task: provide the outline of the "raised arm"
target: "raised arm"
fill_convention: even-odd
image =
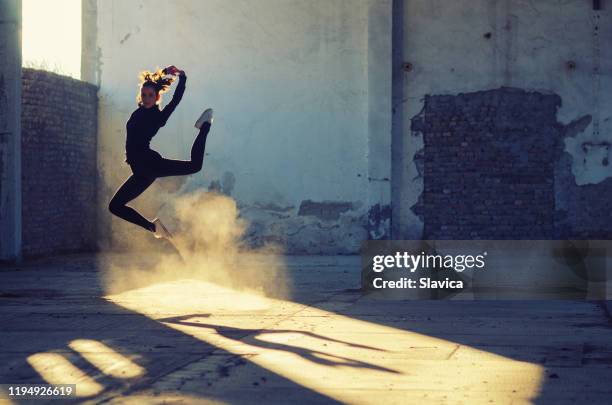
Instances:
[[[160,122],[160,127],[163,127],[174,110],[181,100],[185,90],[186,79],[186,75],[183,71],[179,71],[178,77],[179,77],[178,83],[171,100],[161,111]]]

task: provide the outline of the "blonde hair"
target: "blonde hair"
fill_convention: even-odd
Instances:
[[[143,87],[152,87],[155,91],[156,95],[159,94],[163,94],[170,86],[175,79],[176,78],[170,77],[165,77],[166,75],[164,69],[157,68],[156,70],[152,72],[147,70],[140,72],[139,77],[140,84],[139,85],[139,89],[137,97],[137,102],[139,106],[142,104],[141,91]]]

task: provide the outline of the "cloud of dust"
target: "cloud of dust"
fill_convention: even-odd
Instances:
[[[170,280],[183,279],[197,279],[215,283],[238,290],[247,290],[271,297],[285,299],[289,298],[289,283],[281,248],[271,244],[258,248],[249,247],[242,238],[249,225],[245,219],[239,217],[239,211],[235,201],[228,196],[214,192],[196,191],[176,197],[172,202],[167,202],[161,220],[174,237],[172,243],[162,239],[156,241],[152,235],[147,235],[160,245],[157,251],[144,251],[140,248],[131,254],[124,255],[103,265],[102,281],[107,293],[112,294]]]

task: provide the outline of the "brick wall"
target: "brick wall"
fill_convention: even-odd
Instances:
[[[420,202],[415,211],[424,219],[424,237],[434,239],[551,239],[554,233],[555,194],[554,189],[555,164],[562,133],[556,121],[556,110],[560,103],[560,97],[510,88],[455,95],[426,96],[423,112],[413,119],[413,129],[424,135],[423,165],[424,189]]]
[[[572,156],[564,151],[564,139],[585,129],[591,121],[591,116],[584,116],[567,125],[558,122],[555,114],[562,101],[558,95],[503,87],[499,89],[453,95],[426,95],[423,111],[412,119],[412,129],[415,134],[423,136],[424,148],[415,155],[415,161],[423,178],[424,190],[413,210],[423,221],[423,238],[431,239],[612,239],[612,179],[607,179],[596,184],[577,185],[572,169]],[[606,157],[601,163],[604,167],[609,164]]]
[[[97,94],[97,88],[91,84],[45,71],[23,69],[22,106],[22,210],[23,254],[30,257],[41,255],[90,250],[95,249],[96,225],[96,194]]]

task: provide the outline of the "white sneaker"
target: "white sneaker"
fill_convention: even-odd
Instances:
[[[194,126],[198,129],[202,129],[201,128],[204,122],[208,122],[208,123],[212,124],[213,120],[213,109],[209,108],[204,111],[196,122]]]
[[[168,239],[168,240],[172,239],[172,235],[161,222],[159,218],[154,218],[153,223],[155,226],[154,236],[159,239],[162,238]]]

